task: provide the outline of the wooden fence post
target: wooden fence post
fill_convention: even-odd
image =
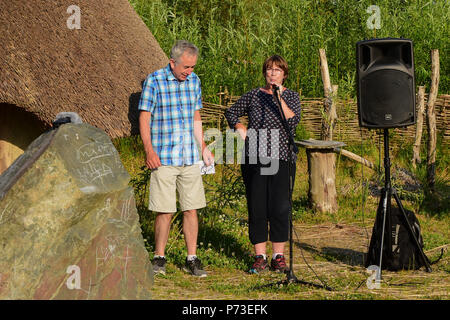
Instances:
[[[420,86],[418,90],[418,102],[417,119],[415,136],[415,140],[413,148],[413,155],[412,164],[414,169],[415,169],[417,164],[421,162],[420,155],[420,148],[423,129],[423,118],[425,106],[425,88],[424,86]]]
[[[439,53],[438,49],[433,49],[431,52],[431,61],[432,67],[431,80],[431,84],[427,107],[427,120],[428,134],[427,165],[427,181],[429,186],[431,190],[434,190],[435,179],[436,153],[436,144],[437,140],[436,133],[436,123],[435,104],[438,92],[439,80],[440,75],[439,70]]]
[[[336,102],[338,86],[336,85],[331,85],[326,54],[324,49],[319,49],[320,63],[321,74],[324,88],[324,94],[325,98],[324,105],[324,112],[322,122],[321,139],[331,141],[333,138],[333,130],[335,122],[337,118],[336,109]]]
[[[336,104],[338,96],[338,85],[332,85],[331,102],[327,118],[327,123],[329,123],[330,127],[329,136],[329,140],[333,140],[333,132],[338,116],[337,118]]]

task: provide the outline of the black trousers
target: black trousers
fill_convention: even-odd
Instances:
[[[253,245],[267,241],[269,236],[270,241],[275,242],[286,242],[289,238],[289,225],[291,204],[289,194],[288,162],[281,160],[274,160],[279,162],[278,170],[276,170],[269,175],[260,174],[269,167],[274,164],[269,164],[265,165],[260,163],[254,164],[245,163],[241,165],[242,174],[245,186],[249,219],[249,236],[250,240]],[[293,162],[291,166],[292,185],[294,185],[296,168]]]

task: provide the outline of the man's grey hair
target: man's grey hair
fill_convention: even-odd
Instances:
[[[178,62],[180,57],[186,52],[190,55],[198,56],[199,50],[195,45],[185,40],[178,40],[174,45],[171,50],[170,54],[170,58]]]

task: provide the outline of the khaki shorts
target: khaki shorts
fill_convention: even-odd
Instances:
[[[178,190],[180,207],[181,211],[197,209],[205,207],[206,205],[203,183],[199,165],[196,164],[188,166],[162,166],[151,173],[150,182],[149,210],[164,213],[173,213],[177,211],[176,202],[176,192]]]

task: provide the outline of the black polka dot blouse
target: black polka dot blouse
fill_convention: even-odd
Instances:
[[[256,153],[261,157],[266,157],[288,161],[288,137],[282,124],[281,117],[274,96],[256,88],[246,93],[232,106],[226,110],[225,116],[231,129],[235,129],[235,125],[240,122],[239,118],[247,114],[249,122],[247,129],[247,136],[245,140],[245,157],[253,157]],[[301,106],[299,94],[289,89],[285,88],[281,96],[289,108],[293,111],[295,115],[287,120],[289,128],[293,137],[295,137],[295,131],[296,127],[299,123],[301,114]],[[296,154],[292,151],[291,161],[296,161]]]

